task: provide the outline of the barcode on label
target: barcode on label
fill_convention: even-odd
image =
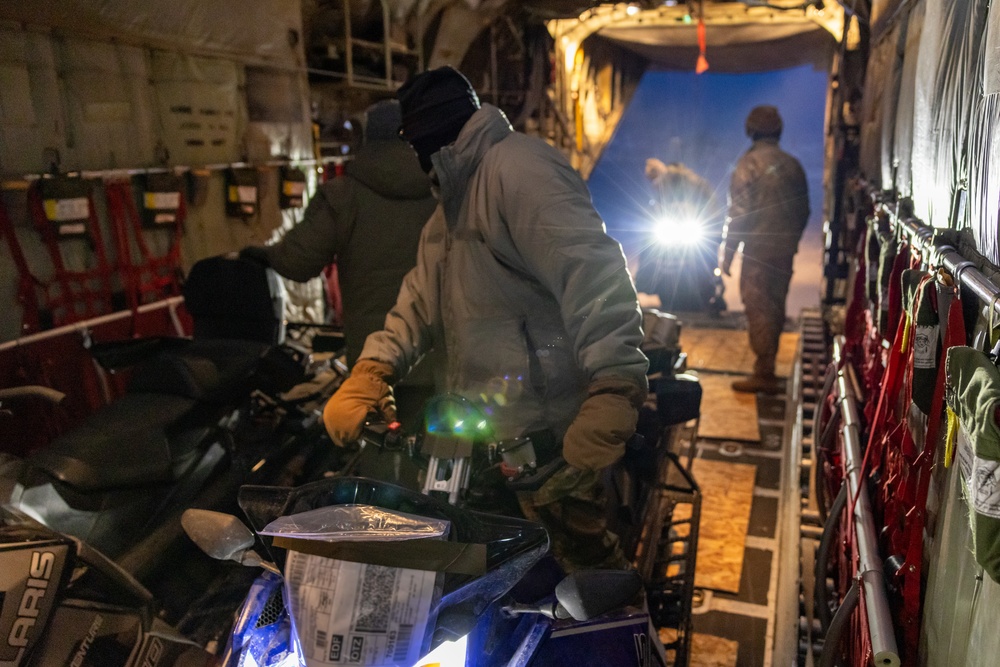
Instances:
[[[400,662],[406,660],[408,656],[409,646],[413,631],[413,624],[409,625],[400,625],[398,631],[393,657],[393,662]]]
[[[317,629],[316,631],[315,644],[318,649],[325,649],[327,642],[327,635],[326,631]]]
[[[384,633],[388,630],[389,618],[393,601],[393,594],[397,572],[397,568],[369,564],[365,566],[362,581],[356,627],[359,632],[367,632]]]
[[[293,588],[300,587],[304,581],[307,561],[305,557],[289,554],[289,565],[286,569],[287,580]]]

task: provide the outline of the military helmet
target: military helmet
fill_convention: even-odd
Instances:
[[[783,127],[782,119],[778,111],[774,106],[766,105],[763,105],[753,108],[746,118],[745,127],[747,136],[752,138],[763,137],[780,137]]]

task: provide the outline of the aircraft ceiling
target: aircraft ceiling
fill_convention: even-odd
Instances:
[[[578,44],[595,34],[645,58],[654,68],[692,70],[699,54],[698,13],[704,17],[706,55],[714,72],[755,72],[810,63],[826,68],[832,48],[843,34],[844,10],[837,4],[821,7],[809,3],[772,1],[767,3],[726,2],[685,3],[668,2],[644,7],[637,4],[599,5],[573,19],[550,22],[550,30],[555,38]]]

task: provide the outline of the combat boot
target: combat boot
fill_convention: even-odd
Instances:
[[[784,388],[782,382],[773,374],[759,375],[755,374],[741,380],[734,381],[731,386],[734,391],[744,393],[761,393],[773,395],[782,393]]]

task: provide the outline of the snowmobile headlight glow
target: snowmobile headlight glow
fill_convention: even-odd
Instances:
[[[468,636],[467,635],[455,641],[445,641],[429,653],[418,660],[413,667],[429,667],[433,665],[436,667],[464,667],[466,664]]]
[[[704,236],[704,222],[696,216],[677,217],[673,216],[665,216],[656,220],[654,224],[654,234],[658,243],[667,246],[693,246],[700,242]]]

